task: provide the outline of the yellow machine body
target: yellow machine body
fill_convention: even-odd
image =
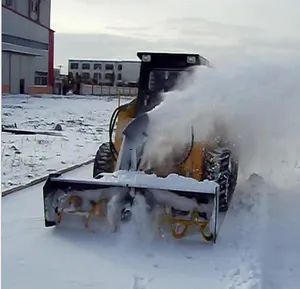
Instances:
[[[212,144],[195,142],[187,160],[181,165],[174,168],[171,168],[171,172],[175,172],[181,175],[193,178],[199,181],[203,181],[204,171],[204,160],[205,148],[213,146]],[[130,123],[136,114],[136,101],[132,101],[126,108],[121,110],[118,116],[115,133],[114,141],[114,145],[117,151],[120,151],[120,149],[123,137],[122,133],[124,128]],[[156,172],[157,176],[163,176],[157,172]],[[116,160],[115,165],[116,167]]]

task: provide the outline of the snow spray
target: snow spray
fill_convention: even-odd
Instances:
[[[164,161],[169,152],[174,149],[171,144],[186,145],[191,141],[191,126],[193,126],[195,141],[205,141],[216,127],[217,123],[227,126],[229,137],[239,146],[240,154],[240,172],[248,176],[254,172],[258,173],[282,186],[293,185],[300,182],[300,117],[299,113],[300,105],[300,84],[299,80],[300,65],[275,64],[251,60],[251,63],[244,62],[243,64],[210,68],[204,67],[197,67],[192,76],[187,79],[176,90],[162,94],[164,101],[150,112],[150,140],[147,146],[147,154],[153,159]]]

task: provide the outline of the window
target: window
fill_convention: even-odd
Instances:
[[[118,80],[122,80],[122,74],[118,74],[117,78]]]
[[[78,63],[71,63],[70,65],[70,69],[78,69],[79,67]]]
[[[39,21],[39,9],[40,11],[39,2],[38,0],[30,0],[29,12],[29,16],[32,20],[37,21]]]
[[[105,76],[106,81],[107,80],[111,80],[112,78],[112,74],[110,73],[106,73]]]
[[[95,64],[94,65],[94,70],[101,70],[102,69],[102,65],[97,63]]]
[[[12,6],[13,4],[13,0],[6,0],[5,3],[6,6]]]
[[[97,80],[102,78],[102,77],[101,73],[94,73],[93,75],[93,79]]]
[[[90,73],[82,73],[82,78],[85,79],[89,79],[90,77]]]
[[[118,67],[118,71],[121,71],[122,69],[122,64],[119,64]]]
[[[85,70],[89,70],[90,68],[90,64],[88,63],[83,63],[82,65],[82,69]]]
[[[38,1],[34,0],[32,0],[31,3],[31,12],[38,13],[38,9],[39,11],[38,6]]]
[[[105,67],[106,70],[113,70],[114,68],[113,64],[106,64]]]
[[[48,74],[49,73],[45,72],[36,71],[35,74],[35,85],[46,86],[48,85]]]
[[[163,91],[165,92],[173,90],[175,90],[180,83],[188,76],[188,72],[185,70],[163,71],[165,70],[154,70],[150,72],[149,79],[149,88],[151,92],[159,92]]]
[[[27,47],[34,48],[42,50],[48,50],[48,45],[47,43],[43,43],[38,41],[34,41],[29,39],[13,36],[12,35],[2,34],[2,42],[7,43],[14,44],[19,46],[23,46]]]

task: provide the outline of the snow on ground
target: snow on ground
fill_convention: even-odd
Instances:
[[[208,244],[204,245],[199,238],[199,243],[176,242],[168,239],[159,243],[153,242],[144,238],[144,244],[137,245],[137,239],[131,235],[134,231],[123,231],[115,235],[106,236],[78,231],[66,230],[62,228],[48,229],[43,228],[42,184],[3,199],[2,236],[3,259],[5,263],[2,275],[5,288],[24,288],[42,288],[49,289],[54,287],[73,288],[97,288],[101,287],[110,288],[181,288],[190,284],[189,288],[230,288],[232,273],[235,277],[237,282],[247,282],[251,279],[259,277],[255,256],[244,256],[244,267],[240,267],[241,263],[239,259],[245,248],[236,244],[232,238],[232,231],[226,231],[225,226],[219,241],[219,247]],[[245,204],[238,204],[237,209],[226,218],[231,219],[231,225],[237,229],[241,219],[235,216],[243,206],[247,208],[249,202]],[[83,177],[90,174],[91,165],[68,174],[77,177]],[[247,227],[246,232],[237,230],[234,234],[236,238],[247,238],[249,243],[254,239],[253,235],[245,236],[248,231]],[[244,218],[251,214],[246,211]],[[22,246],[16,245],[22,240]],[[30,278],[33,274],[38,277]],[[25,205],[20,207],[19,202]],[[255,272],[250,273],[248,268]],[[15,213],[18,207],[18,214]]]
[[[219,233],[219,237],[215,245],[204,242],[198,239],[176,241],[169,238],[161,239],[153,239],[153,234],[142,223],[140,228],[123,227],[120,232],[113,234],[76,229],[68,229],[63,226],[52,228],[44,228],[43,217],[42,184],[26,189],[2,199],[2,282],[4,288],[39,289],[64,288],[68,289],[97,288],[101,287],[109,289],[120,288],[139,289],[178,288],[249,289],[260,288],[297,289],[299,284],[300,262],[298,257],[300,232],[296,217],[298,204],[300,200],[299,195],[292,191],[281,192],[265,184],[257,185],[253,182],[242,181],[233,200],[232,207],[226,217]],[[86,177],[90,175],[93,166],[89,165],[67,174],[73,177]],[[141,239],[135,234],[139,228],[146,232]],[[286,231],[288,226],[292,226],[293,230]]]
[[[2,133],[2,149],[1,153],[2,161],[2,189],[6,189],[18,185],[26,183],[38,177],[46,175],[52,172],[66,167],[92,158],[95,154],[100,144],[108,139],[108,127],[111,114],[118,104],[118,99],[109,97],[95,97],[91,96],[81,97],[42,96],[38,97],[31,97],[19,95],[8,96],[2,97],[2,124],[7,125],[12,125],[16,124],[19,129],[28,129],[42,131],[46,131],[53,130],[56,124],[61,124],[63,137],[56,136],[34,135],[17,135],[6,133]],[[130,99],[122,99],[121,103],[128,102]]]

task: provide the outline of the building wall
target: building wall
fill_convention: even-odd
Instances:
[[[2,93],[8,93],[10,90],[9,83],[10,85],[10,75],[9,70],[10,64],[9,53],[7,52],[2,52]]]
[[[73,74],[74,77],[78,72],[82,77],[85,73],[89,73],[90,79],[94,79],[95,74],[101,74],[101,77],[95,78],[99,80],[99,82],[104,84],[110,81],[104,78],[106,73],[110,74],[114,72],[115,74],[115,79],[116,83],[125,82],[134,82],[138,80],[139,74],[140,65],[140,61],[119,61],[111,60],[113,61],[105,60],[85,60],[81,59],[81,60],[70,59],[68,65],[68,72]],[[113,69],[107,69],[106,65],[111,65]],[[78,68],[72,67],[72,64],[77,64]],[[117,79],[119,74],[121,75],[121,79]],[[85,66],[88,65],[90,66],[85,70]],[[99,67],[95,70],[95,65]],[[122,69],[120,71],[119,68],[121,65]]]
[[[2,84],[10,88],[11,93],[20,93],[20,79],[24,79],[24,85],[25,93],[28,93],[28,86],[34,86],[34,74],[30,72],[34,69],[34,56],[30,56],[8,52],[2,52]]]
[[[31,11],[32,5],[38,0],[13,0],[6,2],[6,0],[2,0],[2,29],[2,57],[3,61],[2,72],[2,86],[9,87],[11,93],[20,93],[20,80],[24,78],[25,84],[25,93],[28,93],[31,87],[35,85],[35,71],[42,72],[47,74],[48,82],[45,86],[51,86],[53,82],[53,31],[49,28],[50,20],[50,0],[42,0],[40,7],[40,14]],[[12,4],[9,7],[5,6],[6,3]],[[39,23],[34,22],[35,18]]]
[[[47,27],[50,27],[51,21],[51,0],[42,0],[40,4],[40,19],[39,19],[41,24]]]
[[[11,0],[13,4],[12,6],[2,6],[2,33],[41,42],[47,44],[49,38],[48,33],[50,25],[50,0],[41,0],[39,23],[42,25],[39,25],[33,21],[37,18],[33,16],[33,14],[29,12],[29,7],[32,0]],[[19,13],[20,14],[25,17],[20,17]],[[2,0],[2,3],[6,1],[7,0]]]
[[[10,61],[10,53],[6,52],[2,52],[2,83],[6,85],[8,85],[10,81],[9,80],[9,73],[6,72],[9,71]]]
[[[51,12],[51,0],[2,0],[2,5],[4,5],[16,11],[22,15],[31,19],[32,20],[36,21],[38,19],[40,24],[46,26],[46,27],[50,27]],[[39,2],[39,16],[36,10],[34,9],[38,7],[38,6],[36,6]]]

